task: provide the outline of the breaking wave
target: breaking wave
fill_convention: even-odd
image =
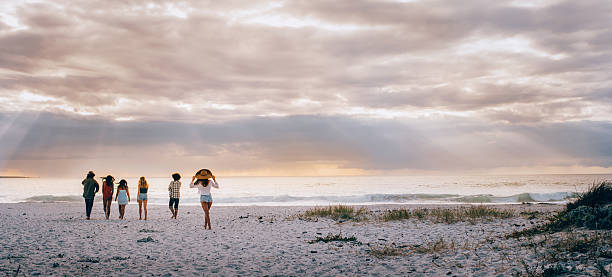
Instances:
[[[45,195],[40,195],[42,196],[38,196],[30,197],[25,199],[24,202],[29,202],[48,203],[69,202],[82,202],[83,200],[84,199],[80,196],[66,195],[61,196]]]
[[[525,193],[502,197],[503,196],[485,195],[472,195],[466,196],[451,194],[374,194],[343,196],[306,196],[302,197],[286,195],[276,196],[233,197],[216,198],[217,203],[228,204],[246,204],[251,203],[255,204],[262,203],[292,203],[296,204],[305,203],[350,203],[354,204],[393,203],[512,203],[535,202],[564,202],[578,195],[572,192],[557,192],[555,193]]]
[[[572,192],[557,192],[555,193],[523,193],[509,196],[479,195],[433,194],[372,194],[340,196],[299,196],[283,195],[271,196],[230,197],[214,196],[215,203],[225,205],[277,205],[281,206],[292,205],[322,205],[335,203],[354,204],[394,204],[427,203],[513,203],[536,202],[564,202],[578,195]],[[27,198],[21,202],[56,203],[77,202],[83,202],[82,196],[71,195],[53,196],[55,195],[41,195]],[[150,196],[149,201],[150,204],[167,204],[167,198]],[[199,198],[193,197],[182,197],[180,203],[191,204],[199,204]],[[95,199],[100,200],[100,196]]]

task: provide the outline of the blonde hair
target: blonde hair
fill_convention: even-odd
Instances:
[[[143,187],[148,188],[148,184],[146,180],[145,181],[145,177],[140,177],[139,181],[138,182],[138,186],[139,188]]]

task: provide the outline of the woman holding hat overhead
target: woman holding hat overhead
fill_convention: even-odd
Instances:
[[[218,184],[215,177],[209,169],[203,169],[199,171],[193,176],[190,184],[190,188],[198,188],[200,195],[200,202],[205,215],[205,223],[204,228],[211,229],[211,225],[210,216],[209,212],[212,205],[212,197],[210,191],[212,187],[219,188]]]

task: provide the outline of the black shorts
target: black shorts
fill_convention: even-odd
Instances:
[[[172,208],[174,204],[174,209],[177,210],[178,208],[179,202],[179,198],[170,198],[169,203],[169,207]]]

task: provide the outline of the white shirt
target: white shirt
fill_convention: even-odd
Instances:
[[[193,181],[189,184],[190,188],[196,188],[196,186],[199,190],[200,195],[210,195],[211,187],[211,186],[217,188],[218,190],[219,186],[218,183],[210,179],[209,180],[209,184],[206,186],[205,187],[199,183],[196,185],[194,185]]]

